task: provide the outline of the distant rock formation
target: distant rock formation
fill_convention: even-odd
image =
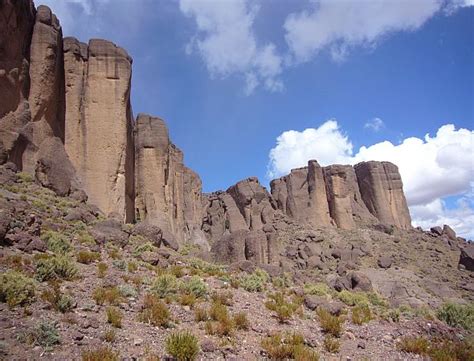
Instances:
[[[167,127],[163,119],[144,114],[139,114],[135,125],[136,169],[135,177],[136,191],[136,206],[138,220],[159,226],[166,237],[176,237],[182,243],[191,239],[194,233],[200,230],[202,206],[201,193],[201,181],[198,175],[183,165],[183,153],[170,141]]]
[[[397,167],[390,162],[362,162],[353,167],[349,165],[333,165],[321,168],[316,161],[310,160],[307,167],[292,170],[290,174],[271,182],[271,192],[276,201],[278,208],[290,217],[317,227],[334,225],[344,229],[352,229],[364,224],[381,223],[405,229],[412,227],[408,208],[403,191],[403,187]]]

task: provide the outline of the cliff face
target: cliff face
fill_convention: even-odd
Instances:
[[[264,264],[277,263],[283,236],[290,225],[348,229],[378,223],[410,229],[410,217],[397,167],[389,162],[365,162],[355,166],[337,165],[322,167],[314,160],[309,162],[307,167],[292,170],[290,174],[271,182],[271,194],[254,178],[244,179],[226,190],[202,196],[200,177],[183,163],[183,154],[170,140],[167,127],[162,119],[140,113],[134,124],[130,101],[132,66],[132,59],[125,50],[106,40],[92,39],[87,45],[74,38],[63,38],[59,21],[49,8],[42,6],[35,9],[32,1],[3,0],[0,4],[0,43],[2,50],[0,61],[0,164],[11,160],[22,170],[35,175],[37,181],[64,196],[84,190],[90,201],[99,207],[104,214],[128,222],[140,221],[160,227],[164,240],[180,244],[193,243],[211,251],[219,261],[250,260]]]
[[[66,102],[66,150],[77,171],[91,202],[95,204],[106,214],[115,214],[121,219],[131,223],[134,219],[134,153],[132,115],[130,100],[131,82],[131,68],[132,60],[125,50],[108,41],[97,39],[91,39],[88,46],[72,38],[67,38],[64,43],[64,61],[66,90],[65,94]]]
[[[135,123],[136,171],[135,175],[136,193],[136,209],[139,220],[159,226],[168,237],[175,237],[182,243],[189,240],[193,237],[193,233],[200,230],[201,213],[202,209],[201,192],[201,182],[199,176],[183,164],[183,154],[175,145],[170,142],[168,130],[163,120],[144,114],[139,114]]]

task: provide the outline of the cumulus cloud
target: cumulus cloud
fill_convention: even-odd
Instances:
[[[356,46],[372,46],[386,34],[399,31],[412,31],[419,28],[441,8],[443,2],[439,0],[421,0],[413,1],[409,0],[391,1],[382,0],[360,1],[349,1],[319,0],[312,3],[311,9],[289,15],[286,20],[284,26],[286,32],[285,39],[296,62],[308,61],[320,51],[327,48],[335,60],[342,60],[349,50]]]
[[[305,166],[309,159],[316,159],[323,165],[339,163],[352,164],[367,160],[390,161],[398,166],[403,180],[406,197],[415,219],[424,224],[434,221],[438,217],[438,221],[469,212],[474,213],[472,203],[459,204],[456,210],[445,210],[441,199],[446,196],[469,194],[472,190],[474,175],[474,131],[466,129],[456,129],[453,124],[442,125],[434,136],[427,134],[422,138],[410,137],[397,144],[386,141],[369,146],[362,146],[355,154],[350,139],[339,127],[335,120],[330,120],[315,128],[311,128],[301,131],[291,130],[283,132],[276,140],[276,144],[269,154],[268,176],[272,178],[286,174],[293,168]],[[430,214],[429,209],[435,210]],[[466,220],[473,219],[466,216]]]
[[[212,1],[208,0],[180,0],[180,9],[184,15],[194,19],[197,26],[197,33],[191,40],[187,47],[187,52],[197,52],[203,60],[212,76],[223,78],[235,74],[239,74],[243,76],[246,82],[246,93],[251,94],[255,88],[261,84],[270,91],[281,91],[284,85],[278,78],[282,70],[282,59],[277,53],[275,45],[271,43],[263,44],[258,44],[253,28],[254,21],[259,9],[257,6],[250,6],[247,0]]]
[[[369,129],[370,129],[375,132],[377,132],[383,128],[385,127],[383,120],[380,118],[376,117],[369,120],[364,124],[364,128]]]

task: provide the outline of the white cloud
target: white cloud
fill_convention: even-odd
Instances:
[[[423,139],[413,137],[407,138],[398,144],[393,144],[387,140],[370,146],[362,146],[355,154],[350,139],[341,130],[335,120],[329,120],[317,128],[311,128],[300,131],[291,130],[282,133],[276,140],[276,145],[269,154],[268,176],[272,178],[286,174],[293,168],[305,166],[309,159],[316,159],[323,165],[338,163],[354,164],[363,161],[373,160],[384,161],[390,161],[398,166],[404,183],[404,189],[409,205],[421,222],[435,219],[427,216],[426,212],[436,206],[438,216],[453,217],[460,212],[474,211],[472,206],[459,206],[457,211],[443,211],[441,199],[448,196],[466,194],[471,191],[474,178],[474,131],[466,129],[457,129],[450,123],[439,128],[435,136],[426,135]]]
[[[352,1],[330,0],[313,1],[311,10],[305,10],[301,12],[290,14],[287,18],[284,25],[286,32],[285,39],[296,62],[308,61],[320,51],[327,48],[335,60],[342,60],[351,48],[357,46],[372,46],[385,35],[397,31],[412,31],[417,29],[421,26],[441,8],[442,0],[400,0],[396,1],[390,0],[372,0]]]
[[[257,86],[261,84],[270,91],[282,91],[283,84],[278,78],[282,70],[282,61],[273,43],[259,45],[253,30],[254,19],[259,9],[255,6],[251,7],[246,0],[213,1],[209,0],[180,0],[180,9],[184,15],[194,18],[197,26],[197,33],[191,40],[187,47],[187,52],[194,50],[201,56],[212,76],[224,78],[230,75],[237,74],[244,75],[246,82],[246,93],[250,94]]]
[[[372,131],[377,132],[383,128],[384,128],[385,125],[382,119],[377,117],[376,117],[369,120],[364,124],[364,128],[374,130]]]

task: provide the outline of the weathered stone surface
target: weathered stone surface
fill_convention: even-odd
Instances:
[[[474,271],[474,244],[472,243],[467,243],[464,248],[461,249],[460,259],[459,260],[459,264],[465,267],[465,269],[470,271]]]
[[[381,256],[378,260],[377,262],[379,267],[386,269],[390,268],[392,264],[392,258],[388,256]]]
[[[95,224],[91,231],[91,234],[98,243],[103,244],[109,242],[111,242],[121,246],[124,246],[128,241],[129,235],[122,230],[122,226],[121,222],[114,219],[108,219]]]
[[[132,234],[144,237],[153,243],[156,247],[160,247],[162,240],[162,230],[158,227],[154,225],[145,223],[144,222],[140,222],[134,226]]]
[[[441,236],[443,233],[443,231],[441,227],[437,226],[433,227],[431,227],[430,230],[434,235]]]
[[[271,182],[271,192],[279,208],[289,216],[300,221],[306,222],[315,226],[328,226],[332,225],[328,206],[325,182],[322,169],[316,160],[308,161],[308,167],[293,169],[289,175],[282,177]]]
[[[87,50],[87,60],[85,45],[68,38],[64,46],[66,97],[66,149],[89,197],[89,201],[97,205],[106,214],[117,212],[123,220],[129,222],[134,221],[134,152],[132,124],[132,114],[130,100],[131,66],[132,60],[125,50],[106,40],[96,39],[90,40]]]
[[[370,161],[359,163],[354,167],[362,198],[370,212],[382,223],[393,225],[403,229],[407,229],[411,228],[411,219],[403,190],[403,184],[397,166],[389,162],[382,162]]]
[[[448,225],[444,225],[443,228],[443,234],[447,236],[450,240],[454,241],[458,241],[457,240],[456,232]]]
[[[198,175],[183,164],[183,154],[175,145],[171,143],[166,125],[162,119],[144,114],[139,114],[135,126],[136,160],[136,208],[141,221],[159,226],[165,232],[173,236],[178,245],[200,236],[195,232],[200,230],[202,216],[201,181]]]

